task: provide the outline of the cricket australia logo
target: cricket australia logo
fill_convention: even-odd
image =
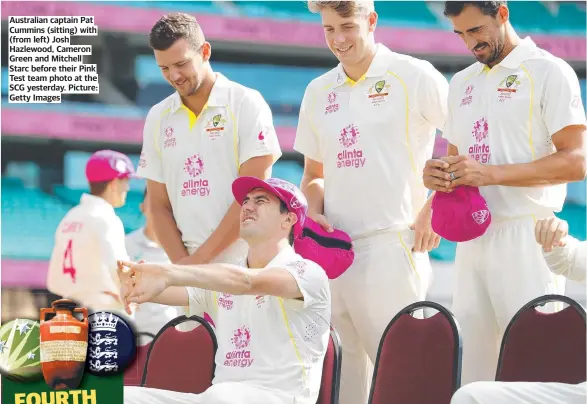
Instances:
[[[391,85],[387,84],[385,80],[379,80],[374,85],[369,88],[367,95],[373,106],[378,106],[387,100],[389,94],[389,90]]]
[[[222,114],[218,114],[213,116],[206,126],[206,130],[209,139],[213,140],[223,135],[224,133],[226,121]]]
[[[473,218],[477,224],[481,225],[489,218],[490,214],[489,210],[483,209],[472,213]]]
[[[511,99],[512,95],[518,91],[518,88],[522,82],[518,79],[518,75],[509,75],[501,81],[498,85],[498,101],[503,102],[506,100]]]

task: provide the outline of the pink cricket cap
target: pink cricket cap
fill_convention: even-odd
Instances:
[[[444,239],[454,242],[462,242],[469,241],[481,236],[485,233],[491,222],[491,214],[485,201],[477,187],[465,186],[459,186],[450,193],[440,192],[436,192],[433,198],[432,205],[432,230]]]
[[[241,205],[249,192],[254,189],[259,188],[263,189],[276,196],[285,203],[289,211],[296,214],[297,220],[294,226],[294,237],[296,238],[301,235],[302,230],[307,213],[308,205],[306,198],[299,188],[288,182],[277,178],[271,178],[264,180],[254,177],[239,177],[232,183],[232,191],[236,201]]]
[[[86,165],[86,177],[89,182],[101,182],[110,181],[117,178],[134,178],[136,176],[133,164],[129,157],[122,153],[111,150],[101,150],[96,152],[91,156]]]
[[[288,182],[275,178],[271,178],[264,181],[254,177],[240,177],[235,180],[232,186],[233,194],[238,203],[242,204],[247,194],[253,189],[261,188],[275,195],[287,205],[289,211],[295,213],[298,219],[294,227],[294,250],[304,258],[314,262],[322,267],[330,279],[335,279],[347,270],[354,261],[354,253],[350,236],[341,230],[335,230],[331,233],[325,231],[322,227],[307,216],[307,201],[300,189]]]

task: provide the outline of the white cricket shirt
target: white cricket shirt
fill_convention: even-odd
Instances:
[[[562,275],[571,280],[585,284],[587,275],[587,241],[580,241],[571,236],[567,236],[567,244],[563,247],[554,247],[551,252],[543,252],[546,261],[551,271],[558,275]]]
[[[291,248],[283,249],[265,268],[284,268],[294,277],[304,297],[303,301],[267,296],[237,296],[207,291],[195,288],[188,288],[191,315],[200,315],[207,310],[215,322],[218,346],[214,384],[225,382],[244,382],[262,388],[287,394],[297,404],[315,404],[319,394],[323,363],[329,340],[331,312],[331,296],[327,277],[323,269],[313,262],[302,258]]]
[[[311,159],[323,163],[325,188],[324,210],[326,216],[333,226],[346,232],[355,239],[380,230],[403,230],[412,224],[425,202],[428,193],[422,182],[422,171],[425,163],[432,155],[437,128],[442,128],[445,122],[448,81],[429,62],[393,52],[379,43],[376,54],[366,74],[356,82],[347,77],[341,65],[312,81],[307,87],[301,107],[294,149]]]
[[[531,162],[556,152],[551,136],[569,125],[585,124],[586,120],[577,75],[566,62],[537,47],[530,37],[525,37],[502,62],[490,69],[485,65],[478,62],[455,74],[450,83],[449,100],[449,114],[443,137],[459,149],[459,154],[468,156],[486,164],[498,165]],[[479,188],[494,218],[512,218],[533,214],[548,215],[561,210],[566,194],[566,183],[557,186],[526,187],[487,186]]]
[[[83,193],[80,203],[69,211],[61,221],[55,233],[54,247],[50,261],[47,280],[47,287],[50,292],[75,300],[89,308],[106,309],[107,307],[98,307],[105,301],[113,301],[110,297],[105,298],[101,292],[112,292],[118,294],[120,289],[120,285],[117,273],[117,260],[129,260],[125,247],[125,234],[123,225],[119,217],[115,213],[114,208],[107,201],[100,197]]]
[[[134,324],[139,332],[147,332],[156,335],[161,328],[170,321],[180,315],[178,308],[154,303],[141,303],[133,315]],[[126,249],[132,261],[137,262],[144,259],[147,263],[169,263],[169,259],[164,250],[160,245],[146,236],[144,232],[144,228],[140,228],[126,235]]]
[[[166,185],[174,216],[186,247],[200,247],[216,228],[234,201],[231,189],[232,182],[238,177],[240,166],[252,157],[273,155],[275,161],[282,155],[273,123],[271,110],[259,92],[230,81],[220,73],[217,77],[207,103],[198,117],[183,104],[177,92],[150,109],[144,128],[142,152],[137,173],[140,176]],[[241,240],[236,244],[244,244]]]

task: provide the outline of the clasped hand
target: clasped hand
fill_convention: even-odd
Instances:
[[[488,170],[488,166],[480,163],[476,160],[464,155],[443,157],[439,159],[431,159],[427,161],[423,173],[423,177],[424,185],[429,189],[442,192],[452,192],[454,188],[460,185],[465,185],[478,187],[488,185],[489,179]]]
[[[158,264],[148,264],[141,260],[137,263],[126,261],[117,261],[117,270],[120,281],[121,287],[120,295],[127,313],[131,315],[132,311],[130,306],[150,301],[164,291],[168,286],[168,273],[165,266]]]

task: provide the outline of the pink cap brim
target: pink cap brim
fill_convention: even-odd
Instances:
[[[273,194],[281,200],[287,204],[287,203],[283,198],[279,191],[264,181],[255,177],[239,177],[234,181],[232,185],[232,189],[233,195],[236,201],[241,205],[250,191],[254,189],[260,188],[265,190]]]

